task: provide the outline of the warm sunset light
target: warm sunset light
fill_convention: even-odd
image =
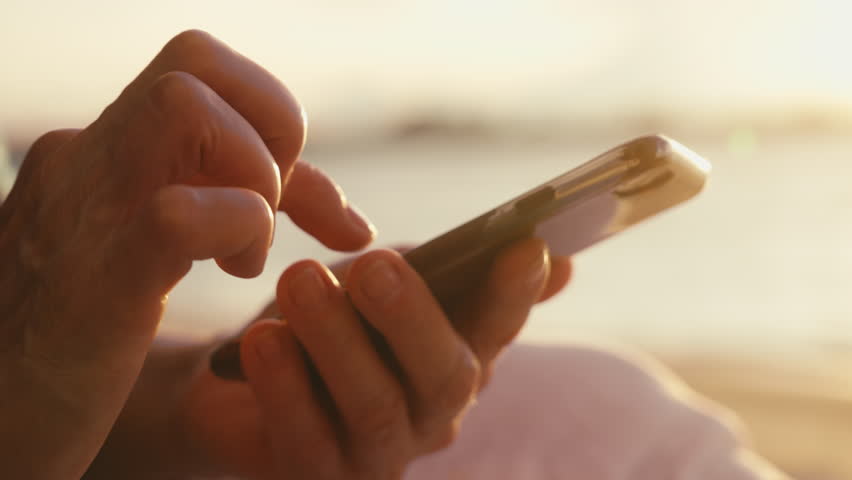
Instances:
[[[852,108],[852,64],[845,57],[852,38],[846,23],[852,9],[846,2],[751,1],[693,2],[670,1],[589,3],[555,2],[436,1],[401,4],[379,0],[350,5],[343,2],[226,2],[192,1],[176,3],[158,0],[137,4],[90,0],[82,2],[11,2],[0,19],[0,56],[8,73],[0,81],[0,125],[13,130],[21,124],[90,120],[156,52],[158,46],[177,32],[189,28],[205,28],[270,69],[300,93],[315,123],[345,130],[353,127],[339,117],[369,112],[368,125],[381,126],[407,109],[463,102],[458,108],[491,114],[554,117],[595,112],[605,108],[646,108],[719,114],[718,110],[796,111],[814,104],[819,108]]]
[[[636,221],[670,200],[669,192],[694,195],[710,170],[702,160],[685,190],[671,165],[654,156],[671,143],[642,143],[653,167],[611,195],[607,231],[631,229],[575,255],[569,288],[536,308],[519,337],[523,342],[564,348],[581,341],[626,344],[660,359],[699,391],[741,416],[759,453],[800,480],[852,480],[852,176],[852,0],[685,0],[420,0],[405,2],[386,0],[222,1],[6,0],[0,10],[0,197],[12,186],[17,169],[36,136],[55,128],[84,127],[97,118],[170,38],[187,29],[206,30],[281,78],[302,102],[310,124],[301,160],[325,170],[379,229],[374,246],[421,244],[632,138],[660,134],[677,140],[713,165],[704,190],[686,203],[632,228]],[[159,333],[197,338],[221,338],[236,331],[273,297],[281,271],[300,259],[336,262],[340,257],[300,230],[279,214],[269,258],[262,275],[249,280],[227,275],[212,261],[198,261],[173,291]],[[583,196],[599,187],[592,175],[576,188],[577,217],[595,226],[594,201]],[[562,388],[558,371],[541,368],[535,372],[547,386]],[[639,154],[605,172],[615,178],[634,167]],[[74,165],[87,183],[100,177]],[[569,396],[583,389],[580,381],[562,390]],[[231,226],[216,210],[211,222]],[[304,216],[312,220],[328,216],[325,210]],[[348,202],[335,197],[336,207],[344,210]],[[574,229],[559,231],[576,241]],[[637,150],[614,149],[620,156]]]

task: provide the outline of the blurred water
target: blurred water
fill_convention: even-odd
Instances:
[[[779,139],[732,150],[723,142],[684,142],[715,163],[712,180],[707,190],[695,200],[586,251],[576,258],[575,278],[567,293],[538,308],[521,338],[537,342],[559,342],[587,336],[604,336],[668,351],[720,350],[764,354],[852,349],[852,187],[852,141],[811,137]],[[368,213],[381,232],[377,245],[423,241],[609,148],[612,144],[592,141],[582,145],[508,145],[419,143],[411,142],[371,147],[353,151],[309,151],[306,158],[332,174],[346,190],[350,199]],[[267,270],[260,278],[248,281],[229,278],[210,263],[200,263],[173,294],[164,331],[206,333],[236,328],[269,298],[278,274],[289,262],[309,256],[328,261],[337,257],[290,227],[280,226]]]

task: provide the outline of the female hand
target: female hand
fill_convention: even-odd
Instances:
[[[90,127],[52,132],[37,141],[26,158],[12,191],[0,209],[0,388],[4,393],[0,417],[0,431],[4,432],[4,473],[10,478],[75,478],[81,475],[102,444],[132,388],[153,339],[170,289],[181,279],[196,259],[215,258],[224,271],[244,278],[261,272],[273,232],[275,211],[282,208],[296,224],[333,249],[352,250],[364,247],[374,235],[368,224],[350,209],[334,184],[320,172],[295,162],[306,134],[302,109],[280,82],[263,69],[203,32],[192,31],[176,36]]]
[[[542,242],[534,238],[509,247],[497,260],[490,275],[477,295],[446,316],[422,281],[396,251],[383,250],[366,253],[346,269],[336,268],[343,284],[330,271],[313,261],[302,261],[286,269],[279,282],[277,302],[285,321],[268,318],[251,325],[243,336],[242,357],[248,383],[226,381],[211,375],[202,356],[172,424],[180,426],[173,436],[187,442],[176,450],[196,465],[182,468],[191,473],[228,474],[255,479],[305,478],[397,479],[414,457],[444,447],[454,438],[465,409],[483,386],[499,351],[518,333],[534,303],[559,291],[567,282],[571,266],[566,258],[550,259]],[[389,349],[377,348],[370,331],[377,332]],[[272,308],[264,313],[277,317]]]

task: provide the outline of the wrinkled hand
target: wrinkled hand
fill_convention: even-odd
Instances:
[[[498,353],[518,333],[534,303],[558,292],[567,283],[571,266],[566,258],[550,259],[541,241],[532,239],[515,244],[500,255],[482,290],[449,315],[460,328],[456,331],[420,278],[396,251],[383,250],[366,253],[349,266],[335,268],[337,275],[313,261],[301,261],[287,269],[278,283],[277,306],[286,321],[278,321],[275,305],[265,311],[262,320],[250,326],[242,338],[242,360],[249,383],[224,381],[209,373],[204,356],[175,416],[179,431],[172,436],[186,440],[182,457],[197,463],[191,472],[224,473],[254,479],[398,479],[412,458],[448,445],[455,435],[464,411],[483,385]],[[392,356],[375,347],[357,309],[368,326],[381,334]]]
[[[360,249],[373,237],[369,226],[349,207],[334,184],[319,171],[295,162],[303,144],[305,129],[302,109],[282,84],[269,73],[205,33],[190,31],[175,37],[92,125],[85,129],[50,132],[35,143],[24,162],[18,180],[0,211],[0,388],[4,392],[0,413],[0,431],[4,432],[2,465],[8,478],[73,478],[81,475],[103,441],[132,388],[156,330],[169,291],[188,271],[194,259],[214,258],[225,272],[245,278],[261,272],[273,234],[274,210],[283,209],[295,223],[333,249]]]

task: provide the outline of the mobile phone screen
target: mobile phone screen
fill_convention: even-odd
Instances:
[[[423,277],[438,299],[445,307],[467,294],[487,271],[497,253],[511,243],[525,237],[536,236],[544,240],[553,254],[570,256],[653,215],[685,201],[697,194],[703,187],[710,169],[709,163],[677,142],[661,136],[648,136],[636,139],[614,148],[571,170],[408,252],[405,257]]]

